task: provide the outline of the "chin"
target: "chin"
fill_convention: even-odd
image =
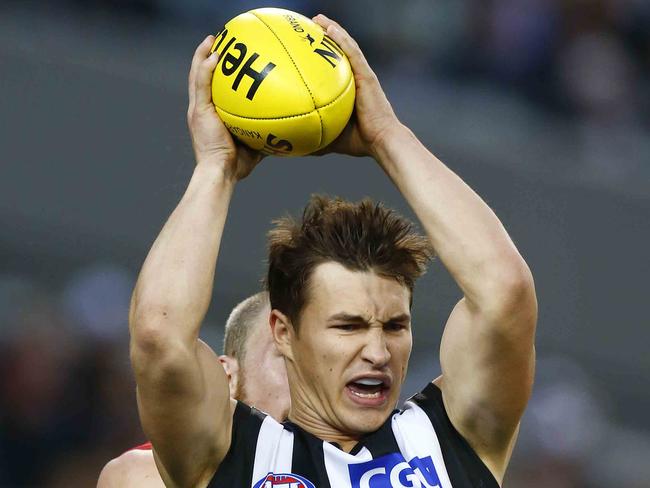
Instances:
[[[388,390],[372,396],[361,397],[351,392],[349,388],[346,388],[345,406],[347,423],[355,432],[369,433],[379,429],[388,418],[395,408],[396,401],[393,397],[395,393]]]

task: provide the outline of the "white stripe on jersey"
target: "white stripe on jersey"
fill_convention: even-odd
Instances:
[[[442,454],[439,441],[431,422],[427,415],[421,408],[411,401],[407,401],[404,410],[401,414],[394,414],[392,421],[392,428],[397,444],[407,461],[415,457],[423,457],[431,456],[441,484],[440,488],[452,488]]]
[[[324,461],[331,487],[350,488],[351,482],[348,469],[341,469],[341,466],[369,461],[373,459],[372,455],[368,449],[364,446],[355,456],[347,453],[327,442],[323,442]]]
[[[260,428],[257,441],[253,471],[252,485],[271,472],[278,474],[283,473],[291,473],[293,452],[293,433],[287,430],[270,416],[266,416]]]

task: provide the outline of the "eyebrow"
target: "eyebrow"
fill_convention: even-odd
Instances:
[[[360,315],[354,315],[343,312],[331,316],[328,320],[329,322],[340,321],[358,323],[368,323],[368,320],[364,317]],[[394,322],[408,322],[411,318],[409,314],[404,313],[390,318],[386,321],[379,321],[383,324]]]

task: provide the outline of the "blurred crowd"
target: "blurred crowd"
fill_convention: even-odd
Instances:
[[[444,79],[450,87],[473,87],[472,107],[468,116],[493,113],[494,123],[504,128],[492,138],[507,141],[510,133],[521,133],[523,127],[529,127],[530,145],[523,151],[527,156],[537,152],[543,139],[545,156],[527,158],[528,165],[556,168],[570,180],[623,189],[650,177],[650,5],[647,0],[490,0],[440,1],[417,0],[402,3],[398,9],[386,2],[386,9],[377,8],[371,1],[342,2],[341,15],[363,40],[363,46],[375,60],[390,59],[398,72],[415,70],[415,74],[430,80]],[[504,122],[493,102],[496,97],[508,98],[514,122]],[[522,159],[518,158],[511,164],[520,166]],[[496,159],[506,159],[506,152]]]
[[[217,2],[210,0],[66,0],[80,10],[136,16],[142,21],[173,22],[202,33],[215,32],[229,19],[246,10],[268,5],[288,8],[310,15],[321,11],[340,21],[358,40],[372,64],[385,77],[398,77],[393,97],[408,83],[410,97],[422,90],[421,105],[430,106],[432,93],[435,101],[450,101],[446,117],[493,121],[492,133],[481,124],[478,135],[493,144],[491,158],[504,165],[520,167],[523,159],[529,168],[561,176],[569,181],[611,188],[632,194],[645,193],[638,183],[650,177],[650,136],[650,2],[643,0],[415,0],[397,3],[386,0],[331,1],[297,0]],[[524,141],[523,157],[513,157],[510,137],[514,132]],[[443,136],[458,147],[466,143],[451,133]],[[463,132],[466,141],[472,123]]]
[[[89,487],[95,485],[101,467],[111,458],[142,441],[135,402],[135,386],[129,366],[127,316],[129,297],[133,282],[132,275],[114,266],[96,266],[69,277],[61,288],[51,289],[22,276],[0,276],[0,487]]]
[[[650,124],[650,94],[647,89],[650,73],[650,3],[642,0],[548,0],[429,1],[406,2],[387,16],[378,7],[370,8],[370,2],[346,2],[342,12],[350,25],[365,39],[364,47],[391,53],[386,59],[436,74],[475,82],[483,80],[494,84],[496,88],[521,94],[545,109],[561,112],[571,116],[613,120],[618,123],[635,122]],[[370,22],[358,22],[365,15],[371,15]],[[387,33],[393,33],[398,42],[393,43]]]
[[[650,7],[647,0],[419,0],[397,3],[386,0],[331,1],[325,4],[312,0],[297,0],[218,2],[207,0],[96,0],[90,1],[68,0],[81,9],[133,14],[154,19],[172,19],[176,22],[186,22],[204,30],[213,31],[230,18],[246,10],[263,6],[277,6],[292,9],[307,15],[323,12],[338,20],[350,30],[376,65],[391,63],[400,70],[466,80],[491,82],[499,89],[521,94],[547,110],[557,111],[572,116],[624,124],[637,123],[650,124]]]
[[[0,337],[0,487],[88,487],[94,485],[102,467],[107,461],[144,440],[137,416],[134,382],[128,361],[127,309],[134,276],[120,266],[98,264],[80,270],[68,277],[60,286],[49,288],[25,277],[0,275],[0,304],[2,327]],[[569,358],[541,357],[535,391],[523,423],[519,442],[504,486],[511,488],[607,488],[613,486],[629,488],[647,488],[650,477],[650,438],[648,434],[611,422],[607,409],[607,392],[597,390],[594,380]],[[214,327],[212,345],[218,351],[220,330]]]

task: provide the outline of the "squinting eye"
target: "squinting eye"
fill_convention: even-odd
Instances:
[[[354,324],[344,324],[335,326],[333,327],[336,328],[336,329],[344,331],[352,331],[356,329],[358,325]]]
[[[391,323],[393,322],[386,324],[385,328],[390,331],[400,331],[406,329],[406,325],[399,323]]]

